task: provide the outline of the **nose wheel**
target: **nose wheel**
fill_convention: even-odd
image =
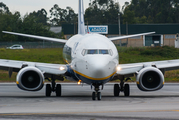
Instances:
[[[101,100],[101,92],[93,92],[92,95],[92,100],[96,100],[96,98],[99,100]]]
[[[97,97],[97,100],[101,100],[101,92],[99,92],[100,88],[99,90],[99,85],[95,85],[94,88],[95,86],[94,90],[95,90],[92,94],[92,100],[96,100]]]

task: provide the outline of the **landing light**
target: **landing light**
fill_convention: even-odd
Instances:
[[[59,69],[62,71],[65,70],[65,67],[61,66]]]
[[[80,85],[81,84],[81,80],[79,80],[77,84]]]
[[[121,67],[119,66],[115,69],[118,71],[122,70],[121,69]]]

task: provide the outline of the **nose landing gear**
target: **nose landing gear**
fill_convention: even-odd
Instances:
[[[92,86],[96,87],[93,89],[95,90],[92,94],[92,100],[96,100],[96,96],[98,100],[101,100],[101,92],[99,92],[100,90],[99,86],[101,86],[97,84]]]

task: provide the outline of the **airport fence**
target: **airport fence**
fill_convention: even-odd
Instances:
[[[45,41],[41,41],[43,42],[0,42],[0,48],[4,48],[9,47],[13,45],[18,44],[24,46],[22,47],[26,49],[35,48],[63,48],[64,44],[64,43],[51,42]]]
[[[24,49],[37,48],[62,48],[64,47],[64,43],[51,42],[45,41],[44,42],[40,41],[38,42],[0,42],[0,48],[4,48],[9,47],[16,44],[22,45]],[[126,41],[118,42],[120,41],[116,41],[113,43],[117,46],[127,47],[127,43]]]

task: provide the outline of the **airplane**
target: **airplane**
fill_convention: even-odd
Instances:
[[[99,34],[95,34],[85,33],[84,12],[83,4],[83,0],[79,0],[78,23],[78,34],[73,36],[68,40],[47,37],[25,34],[5,31],[1,31],[4,33],[22,36],[44,40],[56,42],[65,43],[63,50],[63,58],[67,64],[56,64],[33,62],[12,60],[0,59],[0,69],[9,71],[9,76],[10,78],[13,72],[18,72],[16,79],[16,83],[19,88],[23,90],[30,91],[37,91],[42,89],[45,83],[45,79],[51,81],[51,84],[46,84],[46,89],[45,96],[50,97],[52,92],[55,92],[57,97],[61,96],[61,84],[56,84],[56,80],[60,80],[63,81],[65,76],[69,80],[78,82],[79,83],[85,83],[91,86],[91,88],[94,88],[94,92],[92,92],[92,100],[101,100],[101,91],[106,83],[113,80],[120,79],[120,84],[114,84],[114,90],[113,92],[114,96],[119,96],[120,92],[124,92],[124,96],[130,96],[130,86],[126,82],[129,80],[131,80],[130,77],[136,76],[136,82],[139,89],[143,91],[154,91],[158,90],[162,88],[164,84],[164,75],[165,71],[177,69],[179,68],[179,60],[158,61],[150,62],[137,63],[127,64],[119,64],[119,57],[118,52],[116,47],[112,41],[139,36],[153,34],[156,32],[151,32],[131,35],[108,38],[106,36]]]

